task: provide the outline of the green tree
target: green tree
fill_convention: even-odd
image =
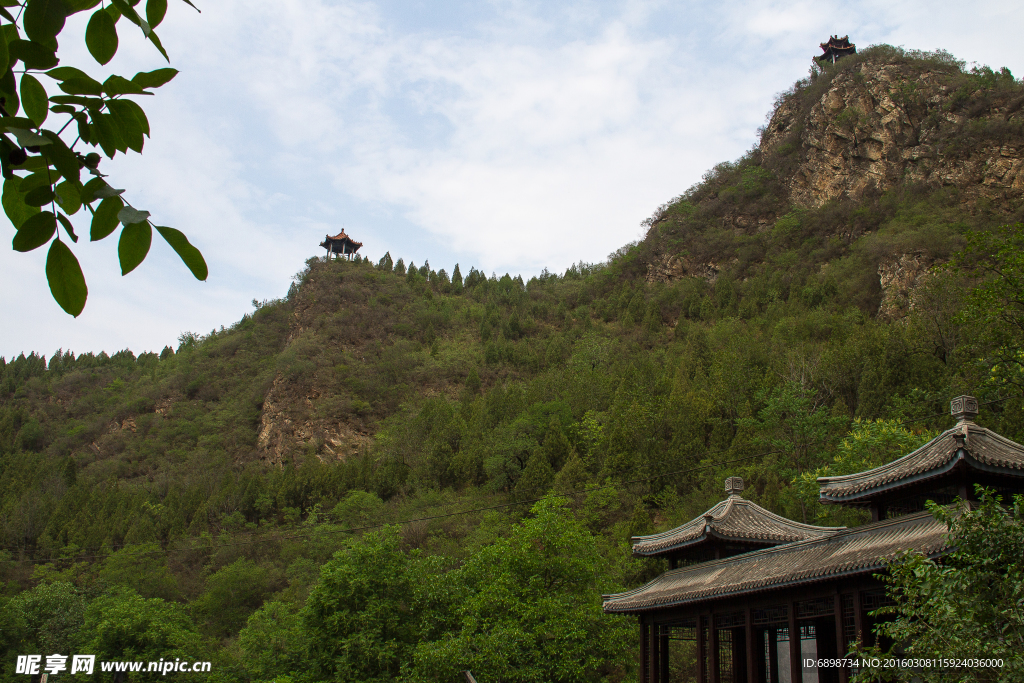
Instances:
[[[416,680],[455,680],[461,671],[470,669],[479,680],[515,682],[565,682],[603,679],[631,663],[635,629],[626,619],[602,613],[600,595],[611,588],[599,579],[604,561],[598,552],[596,540],[566,507],[566,500],[550,499],[535,504],[532,517],[515,527],[511,534],[474,554],[462,568],[453,573],[452,589],[457,597],[455,629],[437,639],[421,642],[416,649],[412,677]]]
[[[270,577],[267,569],[257,565],[250,559],[242,558],[219,570],[207,578],[205,590],[193,604],[195,610],[206,617],[213,632],[223,636],[236,632],[245,624],[250,614],[260,607],[264,599],[270,592]]]
[[[965,249],[954,254],[947,266],[977,280],[977,286],[969,290],[957,318],[973,332],[968,343],[973,356],[980,361],[981,368],[995,385],[1012,385],[1018,390],[1024,386],[1024,283],[1024,222],[1005,226],[993,231],[975,231],[967,234]]]
[[[150,661],[183,659],[190,662],[209,659],[209,654],[203,639],[196,631],[185,606],[157,598],[145,599],[130,589],[117,588],[93,600],[85,611],[85,619],[81,630],[80,651],[95,654],[98,660],[125,660]],[[133,675],[133,680],[161,680],[161,673],[142,673]],[[175,676],[190,680],[206,679],[207,674],[176,673]]]
[[[807,509],[818,509],[817,518],[819,522],[834,524],[858,521],[862,514],[836,506],[821,506],[818,502],[820,491],[817,478],[852,474],[869,470],[907,455],[936,436],[936,432],[926,431],[916,433],[905,427],[901,420],[862,420],[858,418],[854,420],[850,433],[839,445],[832,461],[812,471],[804,472],[794,479],[793,483],[801,500]]]
[[[72,244],[79,241],[71,216],[90,215],[89,241],[105,239],[122,225],[117,251],[123,276],[143,262],[150,248],[154,228],[178,254],[197,279],[205,280],[209,271],[201,254],[179,230],[152,224],[149,212],[131,206],[98,169],[101,157],[96,147],[108,158],[131,150],[140,154],[151,129],[143,109],[132,97],[148,95],[178,74],[172,67],[138,73],[130,79],[113,74],[101,82],[77,67],[58,65],[58,39],[69,16],[96,8],[101,0],[21,0],[0,6],[0,165],[3,177],[2,205],[16,232],[12,242],[15,251],[28,252],[50,243],[45,270],[52,296],[65,311],[77,317],[84,308],[88,291],[79,261],[61,235],[61,229]],[[86,27],[85,42],[91,56],[102,66],[110,62],[118,48],[117,22],[122,18],[135,25],[165,58],[169,59],[154,29],[165,18],[167,0],[146,0],[144,17],[137,8],[139,1],[115,0],[94,10]],[[51,94],[44,83],[54,84],[62,93]],[[93,176],[86,182],[83,177],[83,169]]]
[[[321,570],[320,579],[310,595],[302,615],[309,646],[307,662],[314,680],[324,680],[361,682],[390,681],[398,675],[403,664],[409,660],[419,636],[419,618],[414,610],[416,579],[414,567],[416,556],[402,551],[397,527],[387,527],[380,532],[368,534],[345,550],[337,553]]]
[[[308,646],[300,612],[295,606],[283,602],[273,601],[265,604],[249,617],[246,627],[239,634],[239,644],[245,656],[244,663],[246,669],[255,681],[272,681],[303,669]]]
[[[978,487],[982,502],[978,508],[929,506],[934,515],[948,526],[952,552],[938,562],[916,552],[889,566],[888,591],[897,605],[881,609],[881,613],[895,615],[893,619],[877,626],[875,631],[895,641],[892,653],[909,658],[957,658],[1002,660],[1002,667],[926,668],[911,671],[897,668],[862,671],[855,680],[919,680],[925,683],[965,683],[977,681],[1024,681],[1024,497],[1015,495],[1012,507],[1002,507],[999,497]]]

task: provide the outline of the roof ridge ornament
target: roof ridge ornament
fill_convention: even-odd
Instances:
[[[962,395],[952,399],[950,406],[951,416],[957,420],[959,424],[972,423],[978,414],[979,404],[977,398],[966,395]]]
[[[742,478],[738,476],[730,476],[725,481],[725,491],[730,496],[738,496],[744,489],[744,483]]]

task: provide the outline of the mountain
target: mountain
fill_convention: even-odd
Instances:
[[[69,643],[104,642],[92,618],[120,600],[157,600],[174,614],[231,676],[267,681],[299,665],[258,649],[259,638],[313,638],[297,615],[324,598],[318,579],[339,549],[394,559],[398,572],[429,572],[402,585],[442,586],[455,570],[494,561],[497,542],[509,558],[545,544],[538,520],[557,525],[596,553],[581,600],[640,582],[660,569],[629,558],[624,539],[685,521],[719,501],[725,476],[743,476],[749,499],[795,520],[855,524],[861,517],[818,505],[814,476],[891,460],[947,424],[947,399],[966,392],[982,399],[981,423],[1017,441],[1024,436],[1023,399],[992,378],[964,303],[980,282],[956,268],[932,268],[957,256],[965,243],[1024,216],[1024,85],[1006,71],[966,67],[945,53],[912,53],[882,45],[816,70],[779,98],[757,146],[740,160],[717,165],[698,184],[654,211],[644,240],[626,245],[601,264],[577,264],[563,274],[523,278],[408,265],[401,259],[307,260],[284,299],[260,302],[240,322],[205,335],[186,334],[160,354],[34,354],[0,362],[0,567],[7,589],[0,610],[15,610],[23,634],[4,647],[54,650],[38,608],[58,592],[81,607],[61,629]],[[552,491],[570,496],[568,518],[528,515],[531,502]],[[633,665],[625,649],[602,665],[600,677],[620,677]],[[345,540],[387,521],[401,524],[397,535]],[[417,641],[441,643],[443,634],[414,630]],[[417,548],[435,564],[409,565]],[[424,661],[446,661],[440,649]]]

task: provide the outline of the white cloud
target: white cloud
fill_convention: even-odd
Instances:
[[[82,319],[70,320],[50,299],[42,272],[43,254],[20,255],[0,249],[0,355],[35,350],[159,349],[185,330],[203,331],[238,319],[252,298],[280,297],[324,233],[346,227],[374,260],[384,252],[449,268],[454,262],[529,275],[544,266],[560,269],[579,259],[595,261],[639,235],[639,222],[718,161],[733,159],[750,147],[775,94],[806,73],[811,57],[830,33],[849,34],[858,45],[886,42],[924,49],[947,48],[960,58],[1024,71],[1024,59],[1015,50],[1022,9],[1010,2],[747,2],[528,2],[520,0],[446,6],[447,13],[415,3],[308,0],[222,0],[200,4],[202,15],[175,3],[159,33],[181,75],[144,103],[154,132],[143,156],[103,164],[134,204],[151,211],[158,222],[182,229],[207,254],[211,281],[195,283],[167,247],[156,242],[150,259],[125,279],[118,275],[115,240],[76,247],[90,282],[90,300]],[[121,25],[121,48],[110,69],[87,68],[99,76],[164,66],[162,58],[130,27]],[[65,63],[90,64],[84,48],[64,39]],[[86,17],[76,17],[67,35],[81,35]]]

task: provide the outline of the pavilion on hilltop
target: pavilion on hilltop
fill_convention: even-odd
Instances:
[[[819,62],[830,62],[834,64],[839,58],[857,53],[855,44],[850,43],[848,35],[841,38],[837,36],[831,36],[828,42],[819,45],[822,50],[823,54],[814,58]]]
[[[787,520],[739,496],[743,482],[736,476],[726,480],[727,499],[695,519],[669,532],[632,538],[634,556],[668,557],[672,569],[632,591],[602,597],[605,613],[636,615],[640,624],[640,683],[694,680],[703,683],[848,683],[849,668],[803,670],[802,659],[841,658],[855,645],[873,646],[874,609],[889,603],[884,583],[874,575],[885,571],[887,564],[909,550],[937,559],[949,551],[946,525],[924,509],[927,499],[941,503],[973,499],[975,483],[993,488],[1004,496],[1024,492],[1024,447],[974,423],[979,408],[976,398],[962,395],[951,402],[951,413],[958,423],[915,451],[888,464],[853,475],[818,478],[821,502],[870,508],[873,522],[853,528],[816,527]],[[679,663],[689,658],[695,668],[682,670]]]
[[[333,254],[339,255],[343,258],[351,259],[352,255],[356,253],[363,243],[352,240],[343,230],[336,236],[325,236],[325,240],[319,246],[326,249],[328,258]]]

